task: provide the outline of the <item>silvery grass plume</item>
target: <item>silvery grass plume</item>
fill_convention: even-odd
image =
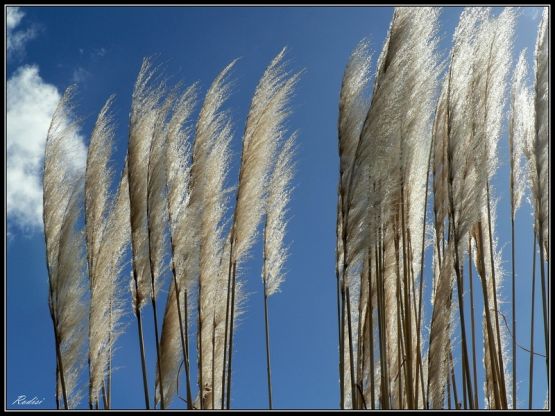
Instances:
[[[233,61],[222,70],[215,79],[207,92],[196,124],[192,158],[191,174],[189,186],[190,191],[187,202],[184,226],[188,238],[191,242],[184,253],[184,263],[186,271],[198,286],[197,304],[199,312],[197,334],[199,365],[198,379],[199,389],[203,392],[200,404],[203,408],[211,403],[206,394],[212,383],[211,373],[207,370],[204,362],[212,364],[212,335],[213,311],[209,303],[212,296],[215,276],[213,268],[218,266],[219,260],[214,262],[214,256],[217,251],[217,245],[221,244],[219,234],[222,226],[221,219],[225,212],[223,204],[225,169],[228,163],[228,148],[230,137],[230,125],[226,114],[221,109],[229,95],[230,84],[227,78],[236,61]],[[217,176],[212,178],[208,177],[208,171]],[[209,223],[212,219],[218,223]]]
[[[216,136],[203,172],[203,187],[205,188],[201,214],[199,295],[200,311],[199,321],[200,343],[200,356],[199,361],[202,365],[201,369],[202,391],[201,396],[203,409],[212,409],[216,402],[212,399],[214,380],[217,374],[213,374],[214,328],[215,311],[220,305],[225,303],[225,297],[216,297],[221,256],[224,243],[223,231],[226,209],[227,191],[225,187],[226,174],[229,168],[229,145],[232,137],[230,121],[223,119],[224,124],[215,130]]]
[[[491,16],[490,10],[486,9],[483,22],[477,32],[475,42],[475,50],[472,62],[471,96],[469,105],[472,109],[473,134],[478,136],[483,150],[478,153],[482,160],[482,169],[487,169],[487,177],[489,181],[498,167],[497,145],[500,137],[505,97],[507,76],[511,63],[512,41],[516,16],[513,8],[506,8],[496,17]]]
[[[514,218],[519,207],[526,188],[526,180],[522,163],[526,143],[529,143],[533,133],[531,98],[531,93],[525,82],[526,82],[527,67],[526,62],[526,50],[523,50],[520,55],[513,75],[511,97],[511,110],[509,116],[509,139],[511,174],[511,196],[512,216]]]
[[[342,235],[342,221],[346,189],[348,188],[350,175],[352,171],[353,161],[360,138],[360,134],[368,108],[367,98],[365,92],[370,79],[370,67],[371,59],[368,42],[363,39],[351,54],[343,76],[340,94],[338,129],[339,141],[340,173],[338,199],[337,248],[338,261],[343,256]]]
[[[428,357],[428,405],[433,409],[440,409],[444,407],[445,391],[445,385],[448,375],[449,366],[448,360],[450,337],[449,328],[451,324],[452,294],[454,282],[453,264],[454,248],[452,240],[448,245],[442,259],[442,263],[436,279],[435,290],[433,300],[433,307],[430,334]]]
[[[400,238],[395,235],[396,231],[393,226],[385,229],[382,243],[384,248],[383,261],[383,272],[381,277],[383,281],[383,305],[384,325],[386,357],[384,364],[387,368],[387,377],[385,381],[387,390],[390,394],[390,408],[402,408],[408,397],[408,393],[403,385],[403,377],[401,372],[408,370],[407,360],[402,353],[407,341],[405,337],[406,330],[403,326],[404,313],[403,309],[401,264],[399,260],[400,252],[394,240]],[[407,357],[409,352],[405,351]]]
[[[265,211],[266,211],[265,245],[265,263],[264,267],[265,291],[264,295],[268,297],[279,291],[279,288],[284,278],[283,267],[287,258],[287,248],[284,241],[286,232],[287,221],[286,217],[287,213],[287,206],[290,200],[291,194],[291,184],[294,174],[293,158],[295,149],[296,134],[293,134],[282,146],[273,170],[269,185]]]
[[[167,122],[168,112],[175,98],[173,94],[169,94],[155,111],[156,112],[154,130],[150,145],[147,172],[147,226],[149,258],[151,282],[151,301],[153,309],[154,328],[156,344],[157,362],[161,408],[165,408],[165,402],[163,394],[163,381],[160,375],[161,369],[161,359],[156,301],[166,266],[166,250],[168,241],[167,178],[166,161],[167,149]]]
[[[167,145],[167,129],[168,125],[166,121],[170,107],[174,99],[173,94],[165,98],[161,106],[155,109],[155,119],[153,132],[148,153],[147,178],[147,227],[149,258],[151,282],[151,298],[155,300],[162,283],[161,279],[166,267],[167,229],[168,220],[167,197],[167,169],[166,165]]]
[[[225,335],[224,356],[229,355],[228,363],[227,402],[228,408],[230,403],[231,363],[234,319],[236,282],[236,271],[254,243],[257,230],[264,212],[265,203],[266,183],[277,146],[278,139],[284,130],[285,119],[289,113],[288,103],[301,73],[289,75],[285,68],[284,58],[286,49],[284,47],[266,69],[256,88],[249,111],[243,137],[243,143],[235,208],[230,235],[230,247],[228,293],[226,319],[226,328],[229,323],[229,338]],[[222,377],[222,382],[225,383],[225,373]],[[226,349],[229,340],[229,350]]]
[[[336,229],[336,262],[337,296],[339,355],[339,366],[341,389],[341,408],[344,408],[345,398],[348,394],[350,400],[350,389],[345,394],[345,379],[350,377],[346,372],[344,348],[348,348],[343,339],[345,324],[342,320],[342,301],[346,284],[342,271],[344,266],[343,219],[344,202],[351,172],[355,153],[360,139],[360,133],[365,115],[368,111],[368,105],[365,91],[370,79],[370,54],[368,50],[369,46],[367,40],[362,40],[351,54],[343,76],[340,94],[338,129],[339,142],[340,174],[338,188],[337,220]]]
[[[113,124],[109,112],[114,97],[110,97],[99,114],[92,134],[88,151],[85,181],[85,208],[87,252],[91,301],[89,316],[89,407],[98,402],[101,386],[109,371],[108,367],[112,348],[117,337],[116,329],[122,313],[120,291],[118,280],[123,254],[129,238],[129,210],[127,178],[122,178],[116,198],[110,198],[109,193],[113,175],[109,163],[113,138]],[[124,176],[128,175],[125,169]]]
[[[400,141],[399,145],[401,165],[401,176],[402,186],[406,194],[403,199],[406,207],[405,211],[407,217],[406,224],[411,237],[410,242],[406,240],[407,252],[411,260],[409,266],[416,270],[420,267],[421,238],[424,225],[423,221],[426,192],[426,181],[428,174],[428,156],[430,151],[432,119],[436,97],[437,75],[440,69],[438,61],[437,48],[438,37],[437,32],[439,13],[437,9],[422,9],[415,13],[412,24],[416,26],[413,45],[409,49],[408,61],[411,65],[408,70],[404,90],[405,104],[409,111],[403,113],[401,117]]]
[[[93,392],[98,400],[98,392],[101,387],[102,379],[107,378],[108,406],[111,406],[110,399],[111,395],[110,390],[112,370],[111,361],[112,352],[117,341],[122,332],[122,318],[124,314],[124,286],[121,277],[124,266],[125,254],[129,246],[130,239],[128,174],[126,162],[115,197],[111,204],[105,220],[103,243],[97,254],[98,258],[96,270],[100,276],[107,276],[103,279],[105,286],[101,291],[100,298],[104,298],[105,315],[99,321],[93,334],[98,336],[94,343],[100,342],[99,354],[92,372],[94,375]]]
[[[470,106],[472,70],[469,64],[474,57],[476,32],[486,13],[479,8],[467,8],[462,13],[453,38],[453,43],[448,70],[444,81],[436,110],[433,132],[434,153],[433,164],[434,186],[434,221],[436,232],[436,243],[434,250],[439,271],[438,277],[434,282],[432,321],[440,319],[441,325],[432,323],[428,353],[428,405],[433,407],[442,406],[446,381],[449,376],[449,356],[445,355],[450,349],[449,318],[446,322],[436,314],[447,304],[450,309],[442,311],[450,317],[453,304],[451,300],[452,291],[444,289],[453,287],[452,280],[448,287],[441,279],[452,279],[452,269],[448,272],[444,270],[444,265],[449,261],[456,272],[457,289],[462,348],[463,373],[467,374],[465,387],[472,398],[469,361],[464,320],[461,267],[465,252],[468,233],[479,217],[480,194],[475,187],[480,179],[485,185],[485,175],[479,176],[473,155],[479,144],[468,123],[473,110]],[[445,226],[444,222],[447,217],[449,221],[449,249],[447,253],[443,251]]]
[[[457,288],[463,352],[463,371],[466,375],[467,391],[472,395],[464,318],[462,274],[459,270],[465,251],[467,234],[478,221],[488,225],[486,242],[490,243],[490,254],[493,250],[489,181],[497,166],[497,142],[499,138],[504,100],[506,74],[510,59],[514,14],[512,9],[505,10],[496,18],[490,17],[490,10],[470,8],[464,11],[456,33],[448,79],[447,134],[448,138],[447,153],[449,214],[455,241],[455,270],[457,274]],[[492,359],[498,392],[496,405],[505,409],[507,405],[501,349],[490,343],[490,351]],[[495,290],[491,299],[486,295],[486,274],[480,274],[484,288],[486,315],[490,314],[489,304],[494,315],[497,339],[499,345],[498,305]],[[492,254],[489,260],[490,278],[495,282],[493,258]],[[482,207],[487,206],[487,218],[484,218]],[[493,333],[488,325],[488,331],[493,338]]]
[[[479,138],[481,147],[478,151],[478,170],[486,177],[484,198],[481,205],[481,225],[488,225],[484,232],[484,240],[488,243],[483,254],[487,253],[489,273],[481,276],[488,284],[488,300],[495,325],[495,350],[498,354],[497,365],[500,406],[505,409],[512,399],[507,393],[505,372],[507,359],[504,354],[502,334],[506,328],[499,323],[500,303],[497,298],[502,278],[499,268],[495,263],[496,252],[494,227],[495,209],[492,197],[494,190],[489,183],[498,166],[497,144],[499,140],[503,115],[506,87],[506,80],[511,62],[511,54],[515,17],[514,8],[506,8],[496,17],[492,17],[488,14],[477,35],[477,49],[474,56],[471,105],[473,109],[472,133]]]
[[[148,302],[154,298],[155,292],[152,268],[157,266],[151,264],[149,221],[148,216],[149,206],[148,195],[149,175],[144,175],[144,169],[149,166],[151,144],[155,130],[161,96],[163,91],[161,86],[152,87],[154,72],[148,59],[144,59],[133,92],[130,119],[128,153],[127,152],[131,235],[132,257],[133,266],[130,284],[133,309],[137,320],[138,330],[138,338],[141,354],[145,403],[146,409],[150,408],[142,326],[141,310]]]
[[[339,139],[340,171],[340,195],[348,186],[348,182],[363,123],[368,110],[367,98],[365,95],[366,89],[370,79],[370,73],[371,55],[369,51],[369,44],[367,40],[362,40],[352,52],[345,70],[341,86],[339,109],[339,125],[338,129]]]
[[[477,162],[473,156],[478,154],[480,143],[478,135],[473,133],[473,125],[467,121],[472,119],[472,106],[471,101],[473,72],[471,64],[476,53],[476,33],[482,22],[487,16],[487,11],[480,8],[466,8],[462,14],[454,36],[454,43],[449,70],[444,86],[446,93],[445,130],[446,152],[448,192],[448,203],[451,220],[454,220],[453,229],[456,248],[460,251],[463,242],[472,225],[479,221],[481,194],[478,190],[484,190],[488,172],[477,169]]]
[[[228,97],[230,89],[230,84],[227,77],[235,63],[234,60],[221,71],[214,80],[206,94],[196,125],[191,164],[190,168],[190,177],[188,185],[187,203],[184,209],[183,222],[179,224],[178,233],[185,233],[182,242],[182,247],[178,249],[177,260],[183,262],[183,273],[187,274],[187,282],[197,282],[200,271],[200,218],[202,214],[202,206],[206,192],[204,179],[206,166],[219,128],[223,126],[225,117],[221,109]],[[178,235],[177,245],[180,240]]]
[[[72,197],[68,205],[60,236],[58,266],[58,277],[57,288],[58,292],[56,303],[58,305],[60,318],[58,331],[60,338],[61,360],[64,366],[64,375],[69,408],[74,408],[80,403],[82,392],[78,385],[84,362],[86,331],[86,302],[84,298],[85,293],[84,272],[86,268],[83,236],[81,230],[77,229],[77,222],[79,218],[82,194],[81,188]]]
[[[216,276],[216,282],[214,285],[214,299],[216,299],[213,311],[213,323],[212,327],[213,333],[213,349],[211,387],[211,394],[213,402],[209,401],[208,402],[212,408],[220,408],[222,399],[222,386],[219,381],[224,367],[224,353],[226,308],[228,273],[228,264],[230,252],[230,245],[229,238],[225,238],[225,242],[220,251],[219,264]],[[241,312],[238,308],[241,304],[236,302],[236,309],[235,313],[236,321]],[[242,293],[238,293],[238,298],[241,302],[243,298]],[[238,290],[242,290],[240,286]]]
[[[144,173],[144,169],[148,164],[150,147],[156,120],[156,109],[162,93],[161,89],[151,85],[154,73],[149,59],[144,59],[133,92],[130,118],[128,156],[128,176],[130,203],[131,233],[133,260],[133,279],[131,286],[133,297],[133,306],[136,314],[143,307],[152,296],[147,213],[147,177]]]
[[[516,284],[515,261],[515,217],[525,191],[526,181],[522,161],[524,154],[525,143],[529,141],[528,137],[532,134],[533,127],[532,120],[531,94],[525,83],[527,69],[526,62],[526,48],[520,54],[512,79],[509,120],[510,183],[511,213],[512,295],[512,334],[516,334]],[[517,379],[516,346],[516,336],[512,336],[512,385],[513,409],[516,409],[517,399],[517,388],[516,383]]]
[[[350,246],[346,260],[348,265],[372,243],[375,232],[366,232],[380,213],[385,220],[388,214],[386,208],[400,187],[399,171],[406,176],[410,170],[414,156],[414,149],[419,140],[426,140],[429,144],[429,138],[421,138],[418,134],[429,128],[430,114],[436,70],[435,45],[437,41],[435,37],[438,13],[433,9],[396,8],[386,43],[378,61],[378,66],[370,108],[363,123],[360,139],[354,157],[350,182],[343,204],[343,211],[347,218],[345,231],[350,237]],[[385,180],[394,171],[396,180]],[[425,20],[426,15],[432,19],[431,23]],[[407,114],[406,108],[412,108]],[[424,176],[421,172],[418,176]]]
[[[196,243],[188,235],[185,229],[189,194],[189,184],[191,167],[190,130],[185,124],[190,117],[193,110],[196,98],[196,84],[188,88],[174,104],[167,129],[166,161],[167,165],[167,206],[170,228],[173,280],[167,300],[160,345],[162,383],[164,390],[164,408],[168,407],[177,392],[179,369],[181,365],[185,368],[187,384],[188,401],[190,398],[190,382],[186,351],[186,340],[188,340],[187,314],[183,317],[181,312],[193,278],[184,268],[184,257],[190,250],[190,245]],[[157,397],[155,401],[160,402],[161,397]],[[160,383],[159,374],[156,384]],[[155,391],[160,391],[158,386]],[[193,404],[188,403],[188,408]]]
[[[243,146],[233,229],[232,256],[235,263],[239,262],[250,249],[254,243],[256,232],[264,211],[265,202],[264,198],[266,181],[277,145],[277,140],[283,129],[285,120],[289,112],[287,105],[300,76],[300,72],[289,76],[285,69],[283,61],[286,49],[284,48],[273,60],[264,73],[256,88],[249,112],[243,138]]]
[[[489,44],[489,50],[478,54],[487,56],[486,64],[480,62],[474,69],[486,77],[486,87],[482,92],[480,87],[474,88],[474,94],[482,95],[485,102],[484,106],[485,114],[478,116],[477,126],[483,121],[483,127],[477,127],[478,136],[482,134],[482,142],[485,146],[482,156],[482,170],[487,170],[486,193],[485,206],[482,210],[482,223],[488,225],[487,234],[489,266],[488,296],[491,302],[495,326],[495,344],[498,355],[498,366],[499,378],[498,385],[501,397],[501,405],[505,408],[512,405],[512,395],[507,390],[507,381],[509,377],[506,364],[509,360],[506,353],[506,327],[500,323],[501,301],[497,295],[502,287],[503,273],[499,264],[500,253],[496,249],[495,224],[495,214],[494,189],[489,183],[498,166],[497,144],[500,137],[506,91],[506,83],[511,62],[514,27],[516,17],[514,8],[506,8],[495,18],[489,18],[478,41],[480,45]]]
[[[549,119],[549,47],[548,38],[549,14],[548,9],[544,8],[543,14],[536,41],[535,54],[535,68],[534,99],[535,129],[530,141],[527,145],[527,155],[529,159],[530,180],[535,219],[540,229],[538,236],[543,245],[545,256],[549,258],[548,244],[549,240]]]
[[[420,354],[417,333],[421,329],[416,327],[417,323],[416,311],[412,307],[418,303],[417,293],[414,286],[414,272],[420,268],[421,237],[424,225],[423,219],[426,194],[426,183],[428,172],[428,156],[431,143],[431,124],[439,69],[437,51],[437,31],[439,15],[437,8],[429,9],[420,8],[415,10],[406,9],[411,27],[405,59],[407,60],[401,80],[402,86],[399,93],[400,105],[409,111],[400,111],[400,119],[392,127],[393,131],[397,130],[396,142],[397,150],[392,152],[393,159],[400,162],[399,173],[395,172],[396,164],[390,164],[391,178],[398,178],[397,191],[401,206],[393,205],[392,211],[397,210],[398,224],[401,228],[399,267],[402,271],[403,280],[399,284],[399,296],[403,304],[400,312],[405,315],[401,321],[407,327],[402,331],[405,338],[405,356],[408,382],[404,392],[407,407],[413,408],[417,407],[416,399],[419,393],[412,384],[412,380],[417,378],[420,383],[418,361]]]
[[[166,149],[167,175],[168,215],[169,215],[174,267],[178,284],[178,291],[188,288],[195,277],[186,272],[184,261],[187,252],[191,252],[190,245],[195,244],[194,239],[190,238],[186,229],[189,203],[190,190],[191,158],[191,135],[190,128],[184,125],[191,116],[196,101],[197,87],[193,85],[185,90],[181,97],[176,101],[168,127],[167,145]]]
[[[95,265],[95,258],[102,244],[103,228],[106,224],[104,220],[107,215],[109,200],[109,190],[113,173],[109,166],[113,139],[113,121],[109,115],[109,111],[115,96],[111,96],[103,106],[97,118],[91,137],[87,155],[85,183],[85,207],[87,254],[90,279],[93,285]]]
[[[484,348],[486,352],[484,359],[486,382],[484,388],[487,408],[512,407],[513,398],[507,388],[510,384],[511,376],[506,367],[501,365],[508,361],[507,351],[509,335],[506,330],[506,326],[496,321],[494,312],[500,309],[500,299],[497,306],[493,305],[501,289],[504,275],[501,265],[502,254],[497,248],[497,238],[490,242],[489,235],[486,222],[481,222],[475,227],[482,228],[480,232],[483,244],[478,242],[476,252],[477,270],[482,278],[487,282],[487,296],[486,301],[489,305],[490,312],[493,312],[488,323],[486,313],[483,314],[483,325],[485,333],[484,340]],[[495,203],[491,208],[491,227],[495,230]],[[496,404],[494,396],[494,388],[499,389],[501,404]],[[487,206],[482,206],[482,216],[487,217]],[[494,361],[490,350],[494,350],[498,354]],[[503,374],[493,376],[492,371],[499,373],[503,370]],[[505,386],[500,386],[501,380],[505,380]],[[491,341],[493,348],[486,348]],[[490,259],[493,255],[493,270]],[[478,262],[484,262],[479,269]],[[497,377],[496,386],[492,385]]]
[[[285,237],[287,221],[287,205],[290,199],[291,189],[290,184],[293,177],[293,171],[292,160],[294,151],[295,133],[282,145],[271,176],[265,208],[264,245],[263,272],[262,270],[264,305],[265,329],[269,408],[272,409],[272,398],[270,356],[269,326],[268,311],[268,297],[277,292],[284,278],[283,267],[288,255],[288,251],[284,241]]]
[[[447,155],[448,133],[447,115],[448,95],[448,82],[444,81],[438,101],[436,109],[435,118],[432,131],[433,139],[432,171],[433,179],[433,204],[435,239],[437,249],[444,234],[444,225],[449,212],[448,189],[448,168]]]
[[[84,243],[81,232],[77,228],[83,189],[83,173],[80,168],[74,169],[68,162],[75,153],[76,147],[77,123],[72,113],[71,101],[74,89],[69,86],[61,99],[53,115],[46,140],[43,179],[43,219],[49,281],[49,307],[54,329],[57,360],[57,381],[56,392],[62,391],[64,408],[73,408],[79,403],[80,395],[77,384],[82,367],[84,350],[86,311],[84,273],[85,262],[84,253]],[[57,393],[57,400],[62,400]]]

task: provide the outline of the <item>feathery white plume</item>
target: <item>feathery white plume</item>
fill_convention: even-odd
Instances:
[[[251,104],[243,138],[243,146],[233,229],[233,262],[238,263],[253,245],[256,232],[264,211],[266,182],[277,145],[278,139],[282,132],[285,119],[289,112],[287,105],[300,74],[295,74],[289,77],[284,68],[283,60],[285,53],[285,47],[273,60],[267,68],[257,86]]]
[[[196,99],[196,84],[187,89],[177,101],[173,109],[173,113],[168,126],[167,148],[166,159],[168,164],[167,172],[168,213],[170,221],[170,228],[173,248],[173,259],[179,290],[187,287],[192,278],[187,279],[188,274],[184,268],[184,258],[191,244],[196,244],[189,234],[187,227],[187,216],[191,214],[188,209],[190,192],[191,156],[190,130],[184,123],[190,118]]]
[[[130,118],[128,156],[128,177],[130,202],[131,234],[133,261],[133,306],[135,311],[140,310],[152,296],[147,215],[147,176],[144,171],[148,165],[149,153],[157,115],[156,109],[161,95],[161,89],[153,87],[151,83],[154,74],[149,60],[144,58],[133,92]]]
[[[549,156],[549,61],[548,36],[549,16],[548,9],[544,8],[543,14],[536,41],[535,56],[534,108],[535,120],[535,128],[526,151],[529,162],[531,188],[536,222],[541,228],[541,235],[546,255],[550,256],[547,247],[549,239]]]
[[[349,61],[345,69],[341,86],[339,109],[339,144],[340,166],[340,189],[345,189],[348,185],[348,179],[356,149],[360,138],[360,134],[365,115],[368,111],[368,106],[367,99],[364,94],[370,78],[370,55],[368,41],[362,40],[351,54]]]
[[[109,199],[109,189],[112,178],[112,170],[108,164],[111,153],[113,136],[113,126],[108,112],[114,97],[110,97],[100,112],[92,134],[88,152],[85,182],[85,207],[88,262],[91,303],[89,314],[89,403],[94,403],[98,400],[101,387],[108,370],[108,365],[112,348],[118,335],[117,328],[122,312],[121,288],[118,280],[122,259],[129,237],[129,197],[127,183],[127,166],[115,199]]]
[[[195,128],[195,139],[192,152],[192,164],[190,168],[190,174],[189,193],[182,222],[179,226],[180,232],[184,232],[183,245],[179,248],[177,257],[183,264],[187,285],[197,281],[200,271],[200,254],[201,224],[198,218],[201,218],[203,205],[207,194],[206,185],[206,171],[210,154],[218,137],[218,134],[225,125],[226,121],[225,116],[221,109],[229,95],[230,85],[226,78],[236,61],[233,61],[222,70],[214,80],[206,94]]]
[[[161,279],[166,267],[167,229],[168,221],[168,209],[166,188],[167,182],[167,169],[166,165],[167,145],[167,125],[166,120],[170,106],[174,97],[170,95],[156,111],[156,116],[153,134],[150,145],[147,169],[147,225],[149,260],[151,271],[151,297],[156,300],[159,289],[162,284]]]
[[[201,214],[200,241],[200,265],[199,290],[201,337],[202,354],[203,408],[212,408],[212,381],[218,385],[218,374],[213,374],[213,362],[215,310],[220,304],[225,304],[226,297],[215,298],[218,290],[217,285],[221,284],[219,278],[221,257],[224,241],[223,235],[224,217],[226,210],[226,190],[224,186],[229,164],[229,145],[232,137],[231,132],[231,125],[228,121],[214,138],[215,142],[209,154],[203,175],[205,188]]]
[[[67,159],[77,147],[77,123],[72,112],[71,100],[73,96],[73,87],[68,87],[53,114],[46,141],[43,178],[43,219],[49,283],[49,306],[54,328],[57,348],[61,354],[56,358],[62,361],[59,368],[65,383],[65,391],[69,408],[74,408],[80,401],[81,393],[78,389],[78,382],[82,368],[85,341],[86,303],[84,298],[85,288],[84,276],[85,258],[83,234],[76,228],[83,196],[84,172],[68,168]]]
[[[428,398],[431,408],[436,409],[442,409],[444,404],[445,382],[448,375],[448,356],[449,350],[447,346],[450,340],[450,335],[449,330],[451,317],[452,299],[452,293],[454,281],[454,270],[453,265],[454,247],[451,241],[445,253],[439,274],[435,284],[436,289],[434,299],[430,335],[430,339],[428,359],[428,373],[430,390],[429,391],[430,397]]]
[[[511,111],[509,117],[509,145],[510,151],[511,183],[512,213],[513,219],[520,205],[525,189],[525,178],[523,170],[522,161],[525,145],[533,134],[533,120],[531,94],[525,83],[527,69],[525,56],[526,50],[522,50],[516,68],[513,75],[511,97]]]
[[[287,257],[287,248],[284,243],[287,222],[286,218],[288,205],[291,191],[290,184],[293,177],[293,164],[294,146],[297,135],[294,134],[283,144],[279,154],[270,180],[266,206],[265,248],[265,266],[266,291],[265,296],[270,296],[278,291],[280,285],[284,278],[283,273],[283,267]]]

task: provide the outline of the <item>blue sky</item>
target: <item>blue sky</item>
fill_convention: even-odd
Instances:
[[[203,94],[219,71],[235,58],[240,58],[232,73],[233,89],[227,105],[234,123],[233,160],[230,178],[237,178],[241,135],[254,89],[267,64],[285,45],[291,71],[305,70],[292,101],[288,128],[299,132],[295,190],[292,198],[288,241],[292,251],[287,264],[287,276],[280,293],[270,299],[274,407],[281,408],[337,408],[339,403],[335,285],[335,218],[338,165],[337,144],[338,95],[344,67],[353,48],[363,37],[369,37],[375,60],[382,46],[394,9],[387,7],[268,7],[264,8],[248,7],[26,7],[8,12],[7,72],[8,126],[7,193],[8,197],[6,290],[7,397],[8,407],[20,394],[45,400],[39,407],[54,408],[55,363],[54,344],[47,302],[47,279],[40,209],[40,164],[49,118],[60,94],[70,83],[78,83],[77,113],[84,118],[81,131],[85,145],[100,107],[111,94],[117,94],[113,109],[117,123],[114,165],[120,170],[126,150],[128,118],[132,89],[143,57],[152,56],[172,82],[182,81],[187,85],[198,81]],[[249,296],[235,340],[233,408],[262,408],[266,407],[265,361],[260,249],[258,243],[243,270]],[[139,408],[143,406],[142,383],[135,321],[129,313],[127,330],[120,340],[114,357],[113,408]],[[529,346],[530,284],[532,234],[530,206],[524,203],[516,218],[518,343]],[[499,146],[501,165],[493,183],[499,199],[497,229],[507,280],[501,298],[510,300],[510,232],[508,186],[508,147],[505,135]],[[513,55],[526,46],[530,63],[541,10],[527,7],[518,16]],[[444,8],[440,19],[441,53],[445,58],[461,8]],[[527,404],[528,353],[518,350],[519,404]],[[534,406],[543,406],[546,389],[545,364],[536,359]],[[145,315],[149,375],[151,390],[155,366],[150,307]],[[538,296],[536,349],[543,352],[543,337]],[[510,317],[510,304],[504,305]]]

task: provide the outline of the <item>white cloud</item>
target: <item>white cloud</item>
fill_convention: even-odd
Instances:
[[[24,15],[24,14],[20,9],[19,7],[8,7],[7,10],[6,24],[9,31],[12,31],[20,22]]]
[[[7,199],[8,219],[10,224],[14,223],[24,229],[33,229],[42,226],[42,168],[45,142],[52,115],[60,98],[60,94],[55,86],[44,82],[40,76],[37,65],[19,67],[7,83]],[[68,152],[68,167],[80,167],[84,166],[86,155],[86,149],[80,136],[75,142],[77,146],[76,151]]]
[[[24,16],[24,14],[19,7],[7,7],[6,19],[7,35],[7,47],[8,57],[23,53],[25,45],[28,41],[36,36],[37,32],[34,27],[30,27],[24,30],[16,30]]]

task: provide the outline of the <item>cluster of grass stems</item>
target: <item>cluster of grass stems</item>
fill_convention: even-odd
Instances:
[[[549,379],[548,216],[549,193],[548,164],[548,13],[546,7],[538,31],[534,57],[533,86],[527,87],[525,50],[523,50],[510,78],[514,24],[518,11],[509,7],[495,16],[489,8],[468,8],[462,12],[449,56],[443,63],[439,57],[437,31],[439,11],[435,8],[396,8],[382,52],[377,61],[373,84],[369,89],[371,58],[367,41],[362,41],[353,52],[344,73],[339,102],[339,142],[340,170],[338,190],[336,275],[341,409],[517,409],[516,323],[515,306],[520,297],[531,300],[530,346],[527,350],[530,356],[529,394],[526,408],[532,408],[534,359],[544,359]],[[497,146],[506,122],[510,152],[510,190],[512,245],[511,313],[503,312],[499,295],[503,276],[495,232],[496,206],[492,178],[498,167]],[[527,192],[534,210],[532,229],[534,234],[533,267],[530,277],[532,295],[515,293],[515,213]],[[536,268],[540,273],[545,346],[541,354],[534,347]],[[431,315],[427,321],[423,311],[424,284],[430,288]],[[478,365],[482,365],[484,402],[478,401]],[[434,252],[429,271],[424,268],[427,247]],[[478,345],[479,313],[482,317],[482,345]],[[511,329],[504,318],[512,315]]]
[[[44,225],[49,281],[49,303],[56,349],[56,408],[70,409],[79,405],[83,391],[79,384],[84,367],[88,369],[87,401],[90,409],[110,409],[112,405],[112,356],[115,344],[123,330],[122,319],[130,302],[136,320],[146,409],[167,409],[178,395],[179,386],[185,389],[184,403],[187,409],[227,409],[231,408],[232,366],[234,332],[243,297],[241,268],[263,226],[263,268],[262,272],[266,341],[269,405],[271,409],[270,347],[268,317],[268,298],[279,290],[288,249],[285,245],[287,207],[290,196],[296,135],[286,136],[285,122],[289,114],[288,103],[301,73],[291,74],[285,69],[285,48],[270,63],[256,88],[244,130],[239,175],[236,185],[230,187],[228,175],[231,159],[232,124],[229,113],[223,107],[230,93],[229,75],[235,60],[221,71],[208,90],[194,126],[190,122],[195,106],[199,85],[169,87],[148,58],[144,60],[133,91],[129,125],[129,140],[125,166],[114,186],[114,169],[111,160],[115,126],[111,113],[114,97],[110,97],[100,112],[90,139],[85,169],[80,170],[66,161],[76,153],[80,120],[75,116],[72,105],[74,87],[67,88],[53,116],[46,143],[43,180],[44,202]],[[156,372],[153,396],[150,390],[144,338],[143,313],[148,303],[152,308],[156,355]],[[159,294],[170,280],[163,320],[157,307]],[[130,256],[131,274],[127,284],[122,275]],[[197,381],[192,379],[191,365],[197,365]]]

